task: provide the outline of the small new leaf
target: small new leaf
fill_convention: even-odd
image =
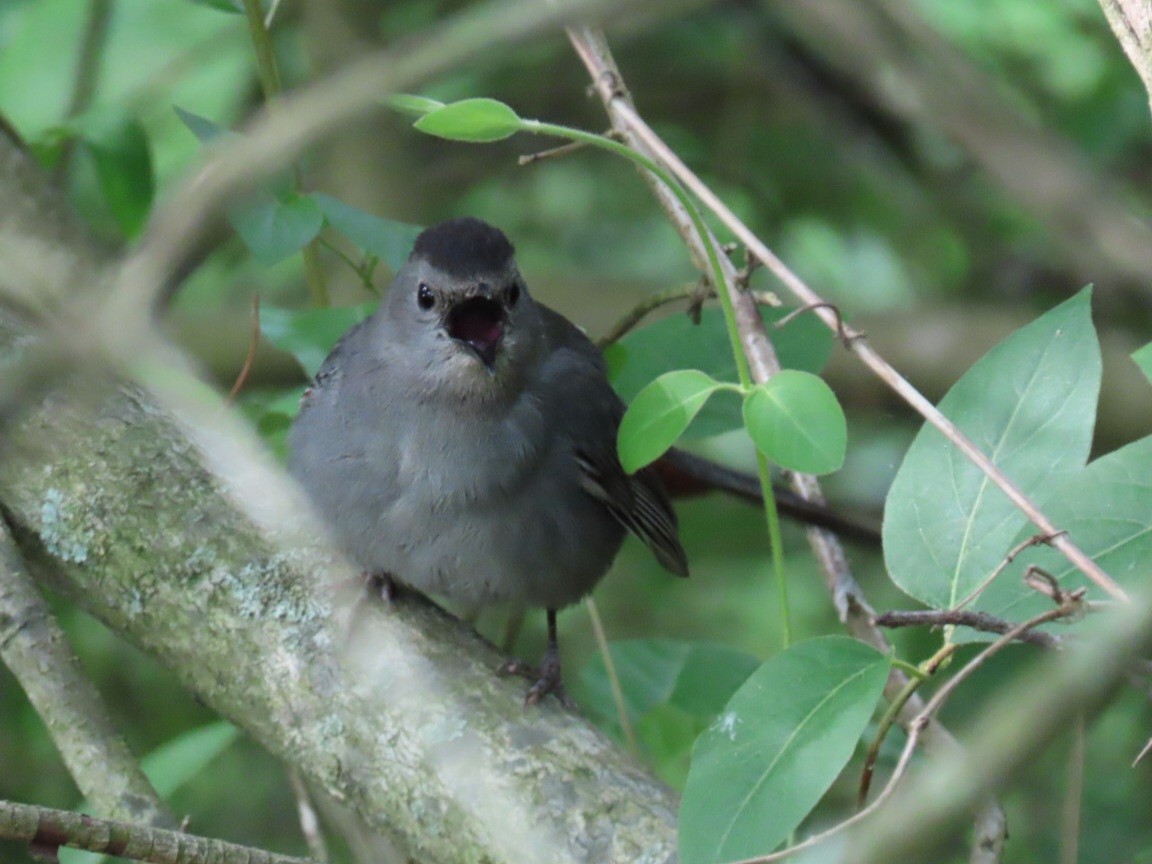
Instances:
[[[712,393],[725,386],[700,370],[679,370],[662,375],[641,391],[629,406],[618,431],[618,449],[622,466],[630,473],[642,468],[656,459],[669,449],[681,435]]]
[[[473,98],[450,103],[423,115],[414,125],[419,130],[432,135],[450,140],[483,143],[495,142],[509,137],[522,129],[522,121],[513,109],[501,102],[487,98]]]
[[[387,106],[401,113],[419,117],[444,107],[445,103],[432,99],[412,94],[395,94],[386,100]]]
[[[772,461],[785,468],[809,474],[823,474],[837,470],[842,466],[846,451],[847,434],[844,414],[833,392],[820,377],[797,370],[784,370],[755,388],[744,400],[744,415],[745,425],[757,448]]]

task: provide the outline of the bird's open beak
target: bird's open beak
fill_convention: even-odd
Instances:
[[[456,304],[448,313],[445,324],[446,330],[450,337],[467,345],[473,350],[489,370],[493,369],[497,352],[504,336],[505,320],[504,308],[498,302],[483,296],[473,296]]]

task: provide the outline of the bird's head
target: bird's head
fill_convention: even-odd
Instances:
[[[477,219],[465,217],[437,224],[420,234],[407,261],[390,288],[382,311],[388,324],[388,337],[404,352],[406,363],[418,369],[430,386],[463,395],[492,396],[517,384],[525,366],[537,351],[540,339],[537,309],[518,270],[512,245],[501,231]]]

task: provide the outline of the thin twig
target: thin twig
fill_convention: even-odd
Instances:
[[[874,619],[877,626],[890,629],[923,626],[935,627],[944,626],[963,626],[983,632],[1004,634],[1015,628],[1013,623],[982,612],[973,612],[957,610],[914,610],[912,611],[890,611],[876,615]],[[1019,641],[1050,649],[1058,649],[1061,645],[1059,638],[1043,631],[1028,631],[1019,636]]]
[[[1051,536],[1051,544],[1098,586],[1115,599],[1128,601],[1129,595],[1038,508],[1036,504],[964,433],[874,350],[857,330],[842,325],[837,316],[826,308],[826,302],[769,249],[683,162],[651,129],[630,105],[619,104],[618,115],[629,131],[709,209],[729,228],[802,303],[809,304],[831,330],[845,333],[847,348],[895,392],[948,439],[1039,528],[1042,534]]]
[[[599,651],[603,660],[610,685],[620,725],[630,751],[635,755],[640,752],[628,712],[617,671],[598,609],[593,597],[589,595],[585,601],[589,614]]]
[[[84,673],[47,604],[27,570],[5,522],[0,519],[0,658],[14,675],[45,724],[67,768],[78,788],[98,811],[113,817],[160,825],[174,826],[176,821],[146,777],[116,729],[96,687]]]
[[[282,80],[275,54],[275,46],[268,28],[272,15],[265,20],[260,0],[243,0],[249,26],[250,39],[255,53],[260,81],[265,101],[274,108],[282,93]],[[327,283],[320,265],[319,240],[314,237],[301,248],[305,278],[314,306],[325,307],[329,305],[329,299]],[[297,163],[292,168],[294,192],[301,193],[303,186],[302,171]]]
[[[646,296],[619,319],[596,343],[600,348],[604,348],[618,341],[640,323],[648,314],[663,306],[674,302],[695,298],[698,288],[694,285],[680,286]]]
[[[22,842],[46,850],[55,850],[62,846],[154,864],[202,864],[209,861],[224,864],[318,864],[307,859],[277,854],[220,840],[201,837],[180,832],[95,818],[83,814],[0,800],[0,838]]]
[[[328,848],[318,816],[307,787],[296,769],[291,767],[288,771],[289,780],[295,797],[301,830],[313,859],[324,864],[330,860]]]
[[[586,142],[574,141],[548,149],[523,155],[518,158],[518,165],[522,167],[543,160],[565,156],[582,149],[588,146]]]
[[[673,162],[664,162],[671,151],[638,117],[602,31],[580,25],[567,30],[571,43],[588,70],[599,96],[621,140],[651,158],[673,167]],[[811,526],[806,533],[828,590],[842,622],[853,635],[885,653],[892,649],[884,633],[873,625],[871,607],[851,572],[846,554],[835,533]],[[762,382],[780,369],[755,302],[745,293],[733,291],[732,299],[743,346],[755,381]],[[690,219],[673,195],[647,172],[642,175],[662,208],[684,240],[698,269],[706,270],[705,240],[696,236]],[[1000,848],[1007,829],[1003,812],[995,802],[989,802],[977,815],[972,864],[985,864],[996,860],[995,855],[982,855],[982,850]],[[818,482],[811,476],[790,472],[790,483],[802,499],[819,504],[825,503]],[[955,740],[940,723],[934,723],[924,734],[925,747],[940,748],[958,746]],[[909,681],[906,673],[894,668],[884,689],[887,699],[895,699]],[[914,693],[898,719],[905,726],[924,704]],[[737,269],[725,255],[719,258],[730,286]],[[637,132],[642,129],[648,132],[643,138]]]
[[[867,752],[862,769],[858,793],[858,806],[862,808],[866,805],[874,772],[874,768],[884,741],[903,708],[929,676],[933,676],[958,648],[958,644],[949,642],[945,644],[930,658],[921,665],[920,670],[923,674],[918,677],[912,675],[899,695],[893,699],[879,721],[876,734]]]
[[[73,79],[73,88],[66,116],[70,119],[79,118],[90,107],[96,92],[99,79],[100,63],[107,37],[112,8],[112,0],[89,0],[88,10]],[[76,143],[76,137],[70,136],[63,144],[58,160],[53,168],[54,175],[58,180],[66,176]]]
[[[226,405],[231,405],[241,391],[249,376],[256,354],[261,334],[260,323],[260,302],[259,295],[254,295],[252,301],[252,327],[248,351],[240,371],[230,391],[224,401]]]
[[[1051,538],[1045,535],[1037,534],[1021,542],[1006,554],[997,567],[968,595],[952,607],[955,611],[962,609],[982,594],[986,589],[1003,571],[1010,564],[1025,550],[1033,546],[1048,543]]]

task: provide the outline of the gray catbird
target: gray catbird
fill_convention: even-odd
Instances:
[[[646,543],[666,570],[683,577],[688,571],[675,514],[653,469],[626,474],[616,455],[616,432],[625,407],[609,385],[600,352],[572,322],[532,299],[515,262],[513,247],[502,232],[474,218],[460,218],[424,230],[377,312],[344,334],[307,391],[290,434],[291,468],[350,556],[368,572],[379,576],[389,592],[396,582],[473,607],[504,600],[547,609],[548,648],[526,699],[534,703],[551,691],[563,698],[555,613],[589,593],[610,566],[628,530]]]

